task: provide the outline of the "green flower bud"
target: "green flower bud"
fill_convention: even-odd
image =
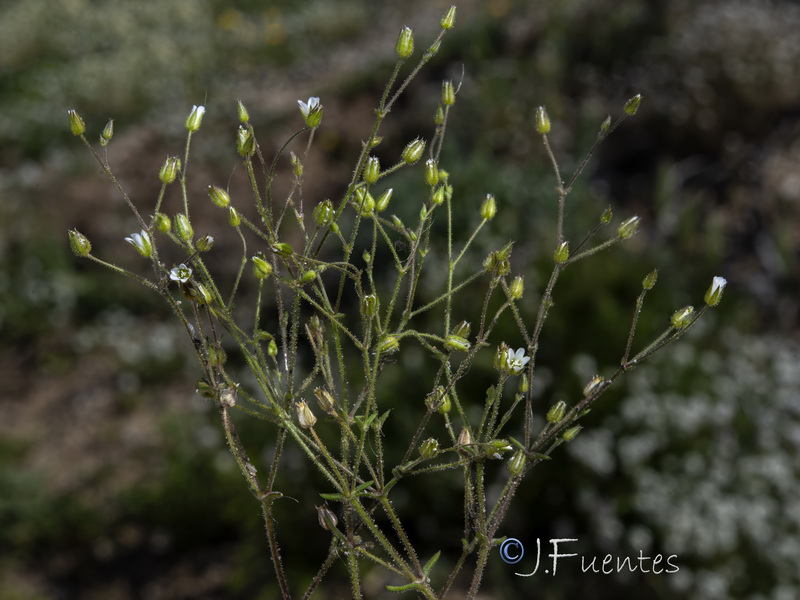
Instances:
[[[438,186],[434,191],[431,197],[432,204],[437,206],[442,204],[445,199],[445,190],[444,186]]]
[[[154,226],[158,231],[162,233],[166,233],[170,231],[172,225],[170,220],[168,216],[163,213],[157,212],[153,217]]]
[[[175,181],[178,172],[181,168],[181,162],[179,158],[173,156],[166,159],[159,172],[159,179],[163,184],[167,185]]]
[[[569,258],[569,244],[566,240],[559,245],[553,256],[556,263],[560,264],[564,264]]]
[[[294,252],[290,244],[286,243],[277,243],[271,246],[271,250],[275,253],[279,254],[285,257],[293,256]]]
[[[295,154],[294,152],[290,152],[290,159],[292,167],[292,170],[295,176],[299,178],[303,175],[304,169],[303,165],[299,158]]]
[[[196,387],[196,392],[202,397],[207,399],[211,399],[215,397],[215,393],[213,388],[206,382],[201,380],[197,382]]]
[[[70,247],[74,254],[79,257],[87,257],[91,252],[92,247],[88,238],[76,230],[74,229],[68,232]]]
[[[454,87],[451,81],[448,80],[443,82],[442,86],[441,101],[444,106],[450,106],[454,104],[455,100],[455,92]]]
[[[501,458],[500,454],[502,453],[511,451],[513,448],[508,440],[502,439],[494,439],[489,442],[488,445],[489,454],[491,454],[491,457],[497,459]]]
[[[412,164],[418,161],[421,157],[425,148],[426,142],[419,138],[418,138],[408,143],[401,154],[401,159],[408,164]]]
[[[153,250],[151,239],[147,231],[143,230],[139,233],[134,233],[130,236],[123,239],[134,247],[143,257],[148,258],[152,256]]]
[[[523,373],[520,377],[518,388],[518,392],[522,394],[526,394],[529,389],[529,382],[527,374]]]
[[[72,133],[76,136],[81,136],[85,131],[85,123],[75,110],[69,110],[68,113],[69,122]]]
[[[373,212],[375,208],[375,203],[374,199],[370,193],[362,188],[356,189],[356,202],[359,214],[364,217],[370,216]]]
[[[456,13],[456,6],[452,5],[444,16],[441,21],[441,29],[448,30],[453,28],[455,23]]]
[[[626,220],[622,223],[618,229],[618,234],[620,239],[627,239],[635,235],[638,231],[640,219],[637,215]]]
[[[439,126],[443,124],[445,119],[443,107],[440,105],[438,105],[434,117],[434,121],[435,125]]]
[[[363,176],[364,181],[369,184],[373,184],[379,179],[380,169],[379,158],[372,156],[367,159],[364,169]]]
[[[439,179],[438,174],[438,169],[436,163],[433,159],[428,159],[425,164],[425,180],[428,185],[432,187],[436,185]]]
[[[400,32],[396,45],[396,50],[397,56],[401,59],[405,59],[411,56],[414,50],[414,41],[412,29],[406,26]]]
[[[368,251],[364,251],[362,255],[363,260],[366,264],[370,264],[372,260],[372,255]]]
[[[525,467],[526,461],[526,457],[523,451],[519,450],[513,454],[507,465],[507,469],[512,476],[517,476],[521,475]]]
[[[456,336],[464,338],[468,338],[471,328],[470,323],[465,320],[462,321],[453,329],[451,333]]]
[[[335,405],[335,401],[332,395],[328,391],[318,386],[314,391],[315,396],[321,409],[324,412],[329,414],[333,413]]]
[[[657,280],[658,271],[659,270],[655,269],[647,275],[644,279],[642,283],[643,289],[647,290],[651,290],[654,286]]]
[[[249,121],[249,114],[247,110],[242,101],[237,99],[237,111],[238,117],[241,123],[245,123]]]
[[[691,306],[687,306],[673,313],[671,320],[673,326],[678,329],[682,329],[686,327],[691,323],[694,312],[694,308]]]
[[[236,145],[238,153],[243,157],[247,158],[252,156],[255,152],[255,139],[251,129],[240,126],[237,131]]]
[[[208,195],[211,201],[217,206],[221,208],[227,208],[230,204],[230,199],[229,195],[226,190],[223,189],[218,186],[212,185],[208,187]]]
[[[300,401],[295,405],[298,423],[299,423],[301,427],[308,429],[314,426],[316,422],[316,418],[311,411],[308,406],[304,401]]]
[[[377,313],[379,303],[377,298],[374,294],[370,294],[363,297],[361,301],[361,309],[362,313],[365,317],[369,318],[373,317]]]
[[[719,276],[715,276],[712,281],[711,285],[707,291],[704,298],[706,304],[711,307],[717,306],[720,302],[723,294],[724,289],[727,284],[727,280],[724,278]]]
[[[211,366],[220,366],[224,365],[227,360],[227,355],[225,351],[220,347],[216,347],[212,345],[209,345],[208,350],[208,361]]]
[[[186,129],[191,132],[195,132],[200,128],[203,116],[205,112],[205,107],[195,105],[190,112],[185,122]]]
[[[642,98],[641,94],[637,94],[637,95],[631,98],[625,103],[624,108],[625,113],[630,116],[634,115],[637,111],[640,105]]]
[[[100,140],[101,146],[105,147],[109,143],[113,136],[114,132],[113,123],[113,119],[109,119],[107,123],[101,133]]]
[[[508,371],[508,347],[503,341],[498,348],[495,354],[493,362],[493,366],[499,371],[504,372]]]
[[[273,267],[265,258],[262,254],[257,254],[252,257],[254,275],[259,279],[264,279],[270,276],[273,271]]]
[[[330,225],[333,221],[335,213],[332,203],[328,198],[315,207],[312,215],[317,226],[322,227]]]
[[[182,293],[187,299],[200,305],[209,304],[213,301],[213,297],[204,285],[198,282],[191,280],[179,284]]]
[[[316,278],[317,274],[316,270],[311,269],[304,272],[298,281],[300,285],[304,285],[304,284],[308,283]]]
[[[546,135],[550,131],[551,127],[550,119],[544,106],[539,106],[536,111],[535,118],[535,128],[538,133],[542,135]]]
[[[481,206],[480,213],[482,218],[487,221],[493,219],[497,212],[496,204],[494,196],[491,194],[487,194]]]
[[[241,223],[241,217],[238,212],[234,207],[230,206],[229,209],[228,219],[229,223],[232,227],[239,227]]]
[[[377,212],[381,212],[387,209],[393,193],[393,188],[389,188],[380,195],[375,202],[375,209]]]
[[[185,242],[189,242],[193,235],[193,229],[187,216],[183,213],[179,213],[175,218],[173,223],[174,231],[179,238]]]
[[[449,395],[443,386],[438,386],[435,391],[435,392],[429,395],[430,401],[429,407],[443,415],[448,414],[451,410],[451,400]]]
[[[214,240],[213,236],[205,235],[196,241],[196,247],[199,252],[206,252],[210,250],[213,246]]]
[[[611,117],[607,115],[607,117],[601,124],[600,129],[598,133],[598,139],[604,138],[608,133],[610,129],[611,125]]]
[[[613,215],[611,207],[609,205],[604,211],[601,216],[601,220],[600,218],[602,224],[607,225],[611,220]]]
[[[435,456],[439,449],[439,445],[437,440],[433,438],[428,438],[421,444],[419,450],[420,454],[423,459],[427,460]]]
[[[566,430],[562,435],[562,439],[567,442],[571,441],[579,434],[582,429],[582,425],[578,425],[573,427]]]
[[[396,352],[399,348],[399,342],[395,335],[386,335],[380,339],[377,345],[376,350],[378,354],[390,354]]]
[[[268,355],[273,357],[277,355],[278,353],[278,347],[276,341],[273,339],[269,341],[267,349],[267,353]]]
[[[522,298],[524,289],[524,281],[522,276],[517,276],[512,282],[509,289],[510,294],[511,298],[516,300]]]
[[[450,350],[454,351],[463,352],[467,352],[471,345],[469,341],[462,337],[455,335],[451,334],[446,337],[445,342],[445,347]]]
[[[592,396],[596,394],[601,388],[605,386],[606,382],[600,375],[596,375],[583,387],[583,396],[587,398]]]
[[[567,403],[563,401],[559,401],[551,407],[547,414],[547,421],[554,424],[559,422],[563,419],[566,412]]]

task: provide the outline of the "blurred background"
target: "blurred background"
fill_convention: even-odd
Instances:
[[[536,106],[546,104],[553,123],[551,140],[564,173],[572,173],[607,115],[618,116],[626,99],[641,92],[643,106],[601,147],[569,199],[566,233],[578,241],[610,204],[618,221],[638,213],[643,231],[627,243],[567,270],[556,288],[556,303],[543,334],[537,395],[542,411],[561,398],[573,403],[594,373],[610,375],[621,356],[642,278],[655,267],[661,274],[640,318],[638,345],[661,333],[674,309],[699,304],[714,274],[729,279],[723,303],[683,338],[614,386],[585,420],[586,429],[527,479],[500,534],[518,538],[534,553],[536,539],[579,538],[571,549],[587,557],[676,555],[677,574],[582,574],[577,563],[560,563],[557,576],[516,577],[534,564],[505,565],[495,553],[486,576],[483,598],[792,599],[800,597],[800,396],[798,274],[800,251],[800,5],[787,0],[566,0],[548,3],[463,0],[454,30],[390,116],[378,154],[385,165],[416,135],[430,138],[442,79],[463,80],[448,128],[441,167],[449,171],[463,228],[474,227],[483,195],[494,192],[500,212],[476,246],[473,261],[514,239],[513,270],[526,276],[526,318],[532,318],[552,260],[555,181],[531,121]],[[340,0],[149,1],[31,0],[0,4],[0,520],[0,599],[277,599],[259,512],[225,447],[216,409],[193,392],[200,374],[187,339],[154,295],[70,253],[66,230],[75,227],[92,239],[96,255],[136,271],[142,263],[123,238],[137,229],[121,199],[68,127],[66,110],[77,108],[93,141],[112,116],[116,132],[108,153],[114,172],[146,215],[159,190],[158,169],[167,154],[182,154],[185,117],[194,103],[208,107],[189,168],[196,231],[218,237],[209,261],[224,276],[237,268],[237,242],[204,194],[207,184],[229,185],[237,208],[250,202],[234,148],[237,97],[246,103],[263,148],[272,153],[302,124],[295,100],[321,96],[325,118],[305,172],[308,205],[340,196],[391,66],[396,35],[403,25],[413,26],[420,48],[435,36],[449,2]],[[298,455],[286,453],[286,500],[277,514],[291,584],[300,590],[324,557],[328,541],[312,507],[323,488]],[[418,477],[394,501],[426,556],[442,549],[443,568],[457,559],[461,536],[459,480]],[[385,375],[397,395],[384,401],[395,409],[387,435],[405,439],[426,393],[424,354],[409,349]],[[258,467],[269,459],[273,430],[242,418],[236,423]],[[419,210],[420,175],[396,179],[392,211],[409,220]],[[317,599],[349,597],[344,567],[335,567]],[[364,572],[368,597],[383,597],[384,572]],[[493,377],[488,359],[475,376],[484,390]],[[456,310],[473,320],[475,299],[466,295]],[[495,340],[519,346],[509,322]]]

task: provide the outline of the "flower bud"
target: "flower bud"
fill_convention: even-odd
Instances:
[[[468,338],[471,328],[470,323],[464,320],[454,327],[451,333],[454,335],[464,338]]]
[[[438,104],[434,117],[434,124],[438,126],[443,124],[445,119],[444,115],[444,111],[442,106]]]
[[[631,98],[625,103],[624,108],[625,113],[630,116],[634,115],[637,111],[641,102],[642,98],[641,94],[637,94],[637,95]]]
[[[375,201],[375,209],[377,212],[381,212],[387,209],[393,193],[393,188],[389,188],[382,193]]]
[[[304,169],[303,165],[300,159],[296,155],[293,151],[290,154],[290,159],[292,167],[292,170],[295,176],[299,178],[303,175]]]
[[[213,185],[208,187],[208,195],[212,202],[217,206],[221,208],[227,208],[230,204],[230,199],[229,195],[226,190],[223,189],[218,186]]]
[[[270,276],[273,271],[273,267],[265,258],[262,254],[257,254],[252,257],[254,275],[259,279],[264,279]]]
[[[249,121],[249,114],[247,110],[242,101],[237,99],[237,114],[239,119],[241,123],[245,123]]]
[[[497,212],[495,197],[491,194],[487,194],[482,204],[480,209],[480,213],[482,218],[487,221],[493,219]]]
[[[376,350],[378,354],[390,354],[396,352],[399,348],[399,342],[395,335],[387,335],[380,339],[377,345]]]
[[[604,211],[601,216],[600,220],[602,224],[607,225],[611,220],[613,215],[611,207],[609,205]]]
[[[324,505],[315,507],[317,511],[319,524],[324,530],[329,531],[335,528],[338,523],[338,519],[331,509]]]
[[[370,264],[372,260],[372,256],[370,252],[366,251],[364,251],[362,255],[362,259],[366,264]]]
[[[441,21],[441,29],[448,30],[453,28],[455,23],[456,11],[456,6],[452,5],[444,16]]]
[[[194,105],[192,109],[185,122],[186,129],[191,132],[195,132],[200,128],[203,116],[205,112],[205,107]]]
[[[218,367],[224,365],[227,360],[227,355],[224,349],[213,345],[209,345],[208,350],[208,361],[210,365]]]
[[[240,126],[237,131],[236,144],[238,153],[243,157],[247,158],[252,156],[255,152],[255,139],[251,129]]]
[[[561,421],[566,413],[566,402],[562,401],[559,401],[550,408],[547,414],[547,421],[550,423],[555,424]]]
[[[152,256],[153,250],[151,240],[149,234],[144,229],[139,233],[134,233],[130,236],[123,239],[134,247],[143,257],[148,258]]]
[[[637,215],[626,220],[622,223],[618,229],[618,234],[620,239],[627,239],[635,235],[638,231],[640,219]]]
[[[420,446],[419,451],[422,458],[427,460],[435,456],[439,449],[439,445],[437,440],[433,438],[427,438]]]
[[[378,309],[378,298],[374,294],[370,294],[363,297],[361,301],[361,309],[362,313],[365,317],[369,318],[373,317],[376,313]]]
[[[682,329],[686,327],[691,323],[694,312],[694,308],[691,306],[687,306],[673,313],[671,320],[673,326],[678,329]]]
[[[329,414],[333,412],[335,405],[335,401],[332,395],[326,390],[323,388],[319,387],[314,390],[314,394],[317,399],[318,403],[322,411]]]
[[[519,476],[523,471],[525,467],[526,461],[526,457],[523,451],[519,450],[513,454],[507,465],[507,469],[512,476]]]
[[[596,375],[583,387],[583,396],[587,398],[592,396],[596,394],[606,383],[604,379],[600,375]]]
[[[105,147],[110,141],[112,139],[114,132],[113,123],[113,119],[109,119],[107,123],[101,133],[100,140],[100,144]]]
[[[544,106],[539,106],[536,111],[535,118],[535,128],[538,133],[542,135],[548,134],[551,128],[551,124],[550,119]]]
[[[237,210],[234,207],[230,206],[229,209],[228,219],[229,223],[232,227],[239,227],[241,223],[241,217]]]
[[[69,110],[68,113],[70,128],[74,136],[81,136],[85,131],[85,123],[75,110]]]
[[[719,276],[715,276],[712,281],[712,283],[705,295],[705,303],[711,307],[717,306],[720,302],[723,294],[724,289],[727,284],[727,280],[724,278]]]
[[[322,227],[330,225],[333,221],[335,213],[332,203],[328,198],[315,207],[312,215],[317,226]]]
[[[577,425],[573,427],[566,430],[562,435],[562,439],[567,442],[571,441],[579,434],[582,429],[582,425]]]
[[[510,295],[512,299],[518,299],[522,298],[524,289],[524,282],[522,276],[517,276],[512,282],[509,289]]]
[[[210,304],[213,299],[212,295],[204,285],[198,282],[191,280],[180,284],[181,291],[185,297],[199,305]]]
[[[508,370],[508,347],[503,341],[498,348],[493,361],[493,366],[499,371],[504,372]]]
[[[468,446],[472,444],[472,437],[467,427],[463,426],[458,437],[457,441],[457,445],[462,446]]]
[[[278,347],[276,341],[273,339],[269,341],[267,348],[267,353],[268,355],[273,357],[277,355],[278,353]]]
[[[193,229],[187,216],[183,213],[179,213],[175,218],[173,223],[174,231],[179,238],[185,242],[189,242],[193,235]]]
[[[441,101],[444,106],[450,106],[454,104],[455,100],[455,94],[454,87],[451,81],[448,80],[443,82],[442,86]]]
[[[435,206],[439,206],[444,202],[445,198],[445,186],[438,186],[434,191],[431,197],[431,201]]]
[[[598,139],[605,137],[608,133],[610,129],[611,125],[611,117],[607,115],[607,117],[601,124],[598,134]]]
[[[170,231],[172,225],[170,220],[168,216],[163,213],[157,212],[153,217],[154,226],[158,231],[162,233],[166,233]]]
[[[279,243],[272,244],[271,249],[274,253],[279,254],[284,257],[288,257],[293,255],[294,253],[293,249],[290,244],[286,243]]]
[[[301,427],[308,429],[314,426],[317,420],[307,405],[304,401],[300,401],[295,405],[298,423],[299,423]]]
[[[196,247],[199,252],[206,252],[210,250],[213,246],[214,240],[213,236],[205,235],[196,241]]]
[[[499,453],[507,452],[512,450],[513,448],[508,440],[502,439],[494,439],[489,442],[489,447],[490,453],[494,454],[493,458],[500,458]]]
[[[419,138],[418,138],[408,143],[401,154],[401,159],[408,164],[412,164],[418,161],[421,157],[425,148],[426,142]]]
[[[566,240],[559,245],[553,256],[556,263],[561,264],[565,263],[569,258],[569,244]]]
[[[173,156],[166,159],[159,172],[159,178],[162,183],[166,185],[170,184],[176,179],[178,171],[181,169],[181,162],[179,158]]]
[[[397,56],[401,59],[405,59],[411,56],[414,50],[414,41],[412,29],[406,26],[400,32],[396,45],[396,50]]]
[[[301,285],[308,283],[316,278],[317,274],[316,270],[311,269],[306,271],[305,271],[299,279],[298,282]]]
[[[454,351],[463,352],[467,352],[471,346],[470,342],[466,339],[462,337],[455,335],[451,334],[446,337],[445,342],[445,347],[450,350]]]
[[[643,289],[647,290],[651,290],[654,286],[657,280],[658,271],[659,270],[655,269],[647,275],[644,279],[642,283]]]
[[[433,159],[428,159],[425,164],[425,180],[428,185],[432,187],[436,185],[439,179],[438,173],[438,169],[436,163]]]
[[[379,158],[372,156],[367,159],[363,174],[363,179],[366,183],[371,184],[375,183],[379,179],[380,169]]]
[[[356,202],[360,216],[367,217],[373,213],[375,206],[375,202],[373,196],[367,191],[362,188],[356,189]]]
[[[529,389],[529,382],[528,378],[527,373],[523,373],[520,378],[518,388],[518,392],[522,394],[526,394]]]
[[[70,247],[74,254],[79,257],[87,257],[91,252],[92,247],[88,238],[76,230],[74,229],[68,232]]]

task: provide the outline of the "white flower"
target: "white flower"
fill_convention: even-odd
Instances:
[[[124,238],[125,241],[133,245],[140,254],[145,257],[149,257],[152,256],[152,245],[149,234],[143,229],[140,233],[134,233],[129,237]]]
[[[727,280],[723,277],[719,276],[714,276],[712,282],[712,294],[716,293],[723,290],[727,284]]]
[[[183,263],[170,270],[170,279],[182,283],[186,283],[192,275],[192,269],[188,267]]]
[[[507,351],[507,363],[508,369],[514,374],[520,374],[530,360],[530,357],[525,356],[525,349],[521,348],[517,349],[516,352],[509,348]]]
[[[320,102],[318,97],[310,97],[307,103],[300,100],[297,101],[304,118],[307,119],[311,111],[312,111],[318,106]]]

